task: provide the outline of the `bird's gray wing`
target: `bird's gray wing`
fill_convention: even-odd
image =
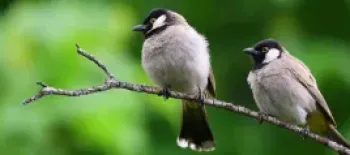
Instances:
[[[214,74],[212,68],[210,68],[210,72],[208,77],[208,81],[207,88],[206,88],[210,96],[215,98],[216,96],[216,87]]]
[[[291,64],[287,65],[290,66],[287,68],[295,77],[308,91],[313,97],[315,99],[318,106],[322,112],[331,123],[336,127],[336,123],[334,119],[326,101],[323,96],[319,90],[315,79],[308,68],[301,61],[290,55],[288,56],[292,59],[289,60]],[[291,62],[296,62],[295,64]]]

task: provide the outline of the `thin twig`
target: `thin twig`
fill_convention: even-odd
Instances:
[[[97,59],[92,55],[86,52],[77,44],[76,45],[78,54],[82,55],[83,56],[91,61],[93,61],[99,68],[103,70],[108,77],[108,78],[113,79],[114,79],[114,75],[110,72],[109,71],[102,62]]]
[[[52,87],[42,82],[37,82],[37,86],[38,85],[42,87],[40,91],[35,95],[23,101],[23,104],[28,104],[49,95],[58,95],[76,97],[76,96],[87,95],[99,92],[107,91],[113,89],[124,89],[137,92],[158,95],[164,95],[161,89],[157,87],[148,86],[146,85],[134,84],[117,80],[113,76],[101,61],[97,60],[93,55],[86,53],[77,43],[77,50],[79,54],[94,62],[98,67],[104,71],[108,78],[105,83],[101,85],[83,89],[73,90],[69,90],[57,88]],[[317,134],[310,132],[305,133],[304,129],[295,125],[289,124],[270,116],[260,115],[259,113],[245,107],[222,101],[214,99],[204,99],[204,104],[214,107],[219,108],[250,117],[256,119],[261,119],[265,122],[267,122],[276,126],[284,128],[304,136],[306,136],[318,142],[323,144],[336,151],[340,153],[344,153],[350,155],[350,150],[347,148],[327,138],[321,136]],[[177,99],[184,99],[194,101],[199,104],[201,104],[197,96],[193,95],[186,94],[174,91],[170,91],[169,97]]]

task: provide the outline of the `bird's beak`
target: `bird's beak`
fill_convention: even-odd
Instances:
[[[131,29],[134,31],[138,31],[145,32],[147,28],[147,25],[139,25],[135,26]]]
[[[253,48],[245,48],[243,51],[248,54],[253,55],[255,55],[259,53]]]

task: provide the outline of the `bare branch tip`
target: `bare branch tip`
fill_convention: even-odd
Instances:
[[[27,105],[28,103],[27,99],[26,101],[25,99],[23,102],[22,100],[22,105]]]
[[[48,85],[42,82],[38,81],[37,83],[36,81],[36,84],[44,88],[47,87],[48,87]]]
[[[79,44],[77,43],[75,44],[78,49],[80,49],[81,48]]]
[[[22,105],[27,105],[33,101],[31,99],[27,99],[23,101],[22,100]]]

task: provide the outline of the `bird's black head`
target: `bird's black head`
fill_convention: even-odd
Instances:
[[[254,68],[257,69],[261,68],[270,62],[281,57],[282,53],[284,50],[280,43],[278,41],[271,39],[266,39],[264,40],[263,40],[254,45],[254,47],[246,48],[245,47],[244,52],[250,54],[254,61]]]
[[[173,24],[172,19],[173,21],[174,16],[172,11],[166,9],[162,9],[158,8],[159,9],[153,9],[145,19],[143,23],[143,24],[133,27],[133,30],[143,32],[146,38],[160,32],[164,30],[169,26]]]

